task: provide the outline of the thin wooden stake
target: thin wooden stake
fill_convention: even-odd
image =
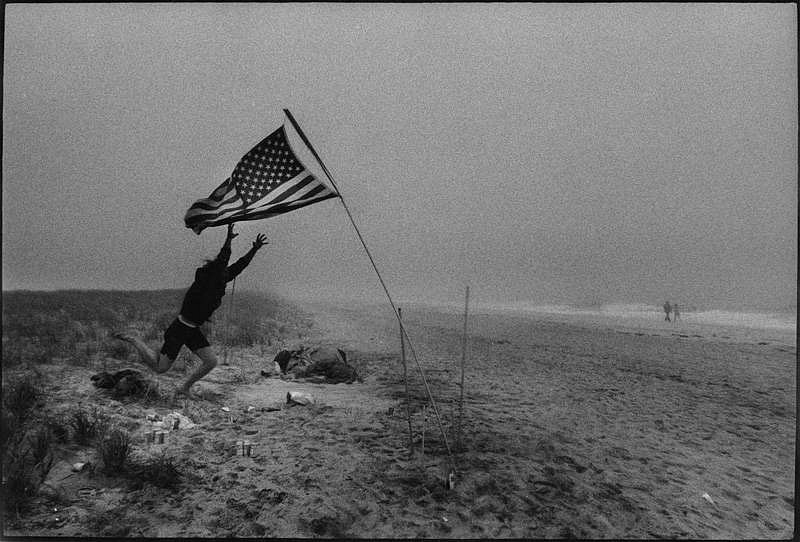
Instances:
[[[228,316],[226,324],[226,345],[223,363],[221,364],[226,366],[229,365],[228,360],[229,351],[230,347],[230,322],[232,314],[234,301],[236,278],[233,278],[232,289],[229,305]]]
[[[421,460],[424,466],[425,441],[425,434],[427,411],[425,405],[422,410],[422,424],[421,447]]]
[[[468,307],[469,303],[469,286],[466,287],[465,301],[464,324],[462,343],[461,376],[460,388],[459,413],[457,440],[457,446],[459,450],[461,447],[463,414],[464,389],[465,371],[467,339]]]
[[[406,401],[406,409],[409,433],[409,453],[413,456],[414,447],[413,440],[413,431],[411,418],[410,397],[407,373],[407,367],[405,349],[405,344],[402,320],[402,310],[398,307],[400,330],[401,358],[403,366]]]

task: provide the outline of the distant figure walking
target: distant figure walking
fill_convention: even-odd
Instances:
[[[666,301],[663,306],[663,308],[665,312],[665,321],[666,321],[670,322],[670,313],[672,309],[671,305],[670,305],[669,301]]]
[[[164,373],[170,369],[184,344],[203,362],[176,392],[176,396],[181,395],[191,398],[190,389],[192,385],[210,372],[219,363],[208,341],[199,328],[221,304],[222,298],[225,294],[226,284],[240,274],[251,261],[256,252],[268,242],[263,234],[258,234],[249,251],[232,265],[228,266],[231,253],[231,242],[238,234],[233,232],[233,225],[229,224],[226,239],[217,257],[213,260],[209,260],[195,272],[195,280],[186,293],[179,313],[166,330],[164,334],[164,342],[159,355],[150,349],[144,341],[130,334],[122,332],[112,335],[117,339],[128,342],[134,346],[141,356],[142,361],[156,373]]]
[[[673,311],[673,323],[678,321],[680,317],[680,313],[678,304],[676,304],[672,307]]]

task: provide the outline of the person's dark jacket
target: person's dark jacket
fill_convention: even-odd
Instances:
[[[231,254],[230,243],[226,243],[214,260],[196,270],[195,279],[185,295],[180,312],[182,317],[192,323],[199,325],[203,324],[221,304],[222,298],[225,294],[226,284],[240,274],[252,259],[256,251],[254,247],[232,265],[227,265]]]

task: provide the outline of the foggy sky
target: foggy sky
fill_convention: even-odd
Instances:
[[[282,107],[291,110],[330,169],[394,297],[400,300],[460,301],[466,284],[477,302],[592,303],[673,301],[724,308],[788,307],[796,304],[797,230],[797,84],[796,11],[794,5],[690,4],[484,4],[450,5],[247,4],[6,5],[4,59],[2,289],[126,289],[186,288],[203,258],[214,257],[224,238],[224,228],[207,229],[199,237],[183,226],[183,214],[195,199],[208,196],[253,145],[284,122]],[[383,291],[339,201],[329,200],[267,221],[239,223],[233,258],[245,252],[258,231],[271,240],[237,281],[236,289],[266,289],[299,296],[382,298]]]

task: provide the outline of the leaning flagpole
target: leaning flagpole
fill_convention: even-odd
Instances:
[[[340,191],[332,176],[289,110],[284,108],[285,114],[300,137],[320,165],[338,196],[376,273],[400,326],[402,332],[406,338],[419,371],[439,427],[454,470],[456,470],[453,455],[436,405],[423,370],[418,360],[410,339],[403,325],[396,306],[369,250]]]

